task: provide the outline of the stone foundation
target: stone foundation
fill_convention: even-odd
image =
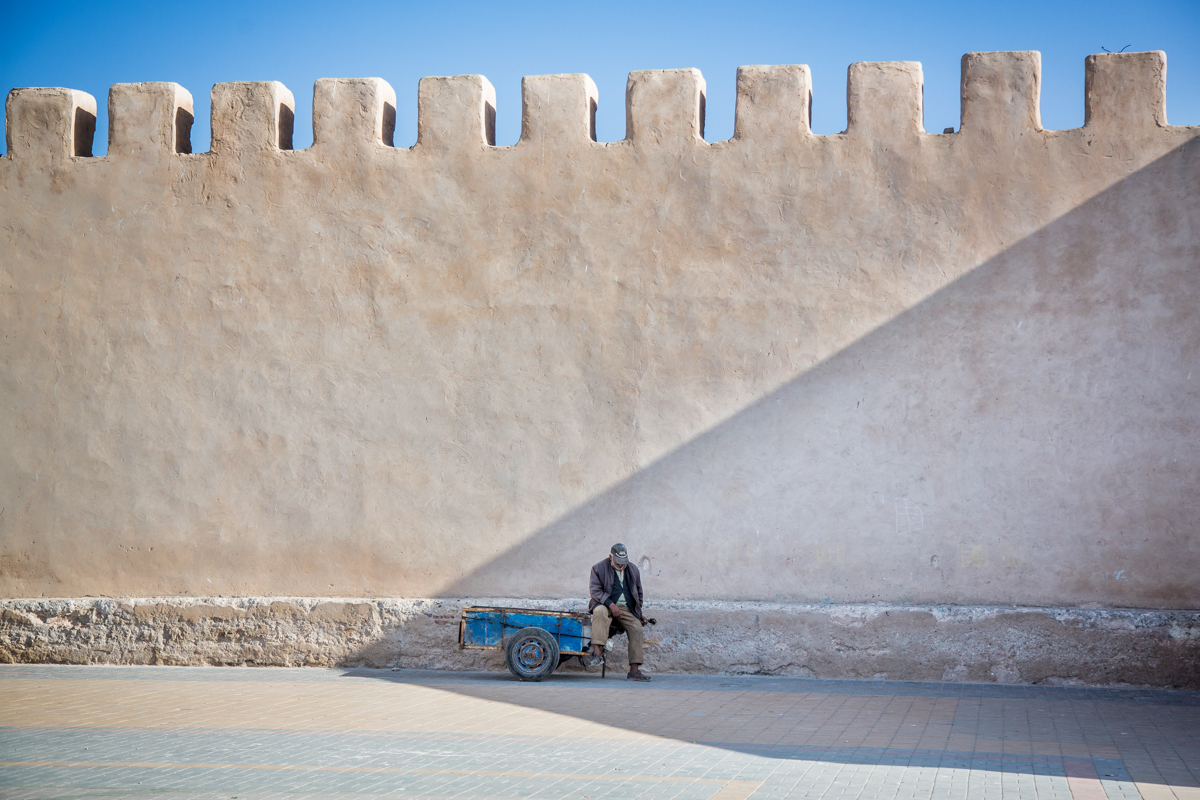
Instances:
[[[660,672],[790,675],[815,677],[1051,684],[1123,684],[1200,688],[1200,611],[1158,611],[1107,609],[678,602],[655,604],[651,612],[660,622],[647,631],[647,667]],[[498,651],[461,651],[457,645],[459,611],[467,604],[581,610],[578,600],[495,599],[152,598],[148,599],[17,599],[0,601],[0,661],[24,663],[400,667],[461,670],[504,668]],[[623,668],[623,640],[618,638],[614,668]],[[563,669],[580,669],[572,662]]]

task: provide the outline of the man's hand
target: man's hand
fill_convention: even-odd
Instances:
[[[613,618],[618,620],[621,616],[621,611],[619,606],[615,603],[609,603],[609,609]]]

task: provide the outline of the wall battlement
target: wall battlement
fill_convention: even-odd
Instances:
[[[1002,147],[1037,147],[1052,142],[1077,147],[1096,136],[1117,144],[1157,133],[1169,137],[1165,102],[1166,54],[1155,52],[1091,55],[1086,61],[1085,126],[1069,131],[1043,131],[1039,113],[1040,55],[1036,52],[971,53],[962,57],[962,127],[955,134],[927,134],[922,127],[922,71],[918,62],[861,62],[850,65],[848,76],[848,129],[842,134],[819,136],[810,131],[811,78],[807,66],[743,67],[738,70],[735,133],[731,141],[709,144],[703,141],[705,81],[697,69],[631,72],[626,93],[627,137],[619,143],[594,142],[597,89],[586,75],[533,75],[522,80],[522,136],[516,146],[494,148],[495,91],[483,76],[429,77],[419,83],[417,144],[385,154],[401,165],[405,158],[451,157],[457,152],[494,151],[494,158],[512,158],[532,152],[540,158],[641,151],[692,149],[715,156],[744,147],[792,148],[800,151],[832,148],[850,153],[888,148],[889,143],[918,140],[927,159],[957,148],[974,151]],[[206,154],[191,154],[192,97],[187,90],[173,83],[116,84],[109,92],[109,154],[99,162],[192,155],[190,160],[244,158],[276,152],[281,158],[304,159],[303,151],[289,154],[294,120],[294,96],[283,84],[268,81],[217,84],[212,91],[212,150]],[[8,157],[19,169],[91,156],[97,101],[86,93],[68,89],[13,89],[6,103]],[[381,79],[322,79],[314,85],[313,150],[324,153],[336,150],[352,161],[380,147],[391,148],[395,119],[396,92]]]

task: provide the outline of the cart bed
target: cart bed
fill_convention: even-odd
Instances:
[[[459,639],[460,649],[502,649],[507,638],[524,628],[531,627],[541,628],[549,633],[557,640],[560,655],[584,655],[590,652],[591,634],[591,617],[584,613],[493,607],[469,607],[463,609],[460,624]]]

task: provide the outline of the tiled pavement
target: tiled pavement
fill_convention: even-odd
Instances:
[[[651,685],[629,684],[620,676],[561,674],[541,684],[523,684],[504,675],[356,670],[23,666],[0,666],[0,798],[313,798],[406,797],[771,799],[778,798],[1061,798],[1065,800],[1200,800],[1200,692],[758,678],[657,676]]]

